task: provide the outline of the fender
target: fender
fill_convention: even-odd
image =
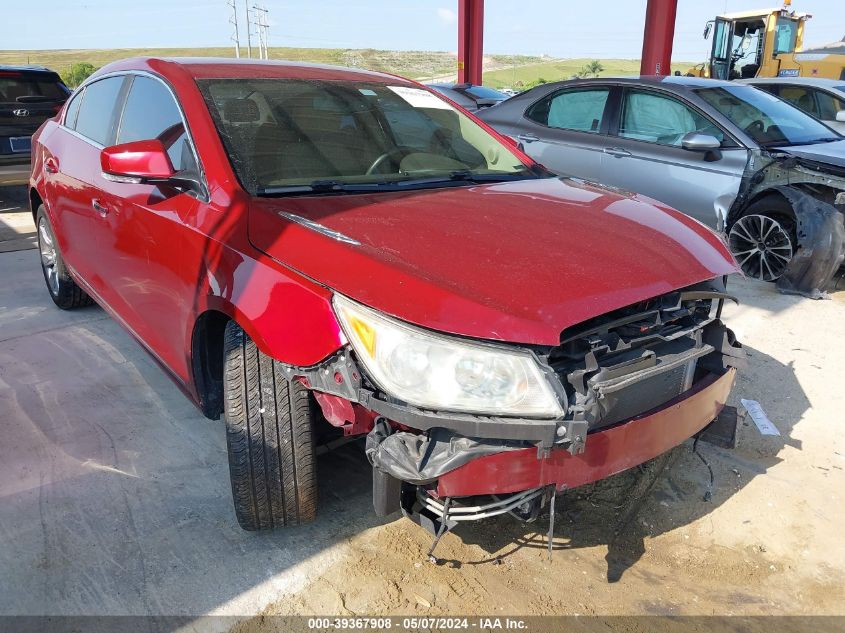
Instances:
[[[202,290],[197,294],[196,319],[190,324],[185,339],[190,345],[196,321],[207,311],[217,311],[236,321],[264,353],[285,364],[302,367],[315,365],[341,348],[345,341],[331,305],[332,291],[279,265],[268,257],[259,254],[255,259],[244,257],[228,250],[229,257],[241,259],[234,267],[219,265],[214,273],[207,267]]]

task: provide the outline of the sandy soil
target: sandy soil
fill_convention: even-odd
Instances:
[[[845,512],[842,500],[845,477],[845,400],[841,383],[845,370],[845,291],[834,291],[832,301],[815,301],[778,295],[771,286],[741,280],[733,285],[743,304],[726,309],[726,319],[749,351],[750,367],[739,379],[732,398],[757,399],[781,432],[781,437],[762,437],[749,418],[741,426],[739,447],[731,451],[704,444],[698,448],[714,469],[716,483],[711,502],[703,501],[709,474],[688,443],[648,464],[596,485],[570,491],[558,498],[553,557],[549,560],[546,547],[547,514],[531,525],[506,516],[462,527],[444,537],[436,553],[446,561],[437,566],[424,560],[431,538],[409,520],[399,519],[371,528],[334,547],[327,564],[309,560],[305,589],[279,597],[264,615],[321,614],[331,615],[468,614],[670,614],[674,615],[845,614],[845,555],[840,532]],[[236,626],[238,631],[265,630],[273,622],[259,617]]]

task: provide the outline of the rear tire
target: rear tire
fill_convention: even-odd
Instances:
[[[44,205],[40,205],[37,210],[36,221],[38,245],[42,270],[49,294],[55,305],[62,309],[68,310],[88,306],[94,303],[90,296],[77,285],[70,275],[59,250],[53,229]]]
[[[305,523],[315,518],[317,501],[315,452],[313,438],[313,425],[316,405],[306,388],[296,382],[288,381],[277,362],[261,352],[240,326],[231,320],[225,328],[224,355],[224,397],[227,444],[233,499],[238,523],[243,529],[253,531]]]

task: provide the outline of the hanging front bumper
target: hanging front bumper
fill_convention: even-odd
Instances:
[[[726,403],[736,377],[736,370],[731,366],[721,375],[711,373],[686,392],[658,409],[612,427],[593,432],[588,435],[584,452],[574,455],[563,448],[555,448],[542,454],[534,447],[495,453],[479,457],[440,476],[436,485],[437,495],[442,498],[492,494],[505,494],[548,486],[554,484],[558,489],[571,488],[600,480],[645,462],[665,452],[698,433],[717,417]]]

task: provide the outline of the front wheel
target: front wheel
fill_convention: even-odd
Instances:
[[[785,273],[797,248],[792,209],[787,201],[778,196],[765,198],[749,206],[747,212],[732,225],[728,234],[729,248],[746,276],[769,282],[774,282]]]
[[[59,308],[67,310],[92,305],[94,301],[76,283],[70,275],[59,250],[53,229],[44,206],[40,205],[36,213],[37,235],[38,245],[42,270],[47,287],[52,300]]]
[[[233,499],[238,522],[244,530],[261,530],[304,523],[314,519],[317,505],[316,472],[316,458],[313,439],[313,423],[316,418],[316,404],[305,387],[296,382],[289,382],[276,361],[262,353],[238,324],[231,320],[225,328],[224,355],[224,395],[227,444]]]

